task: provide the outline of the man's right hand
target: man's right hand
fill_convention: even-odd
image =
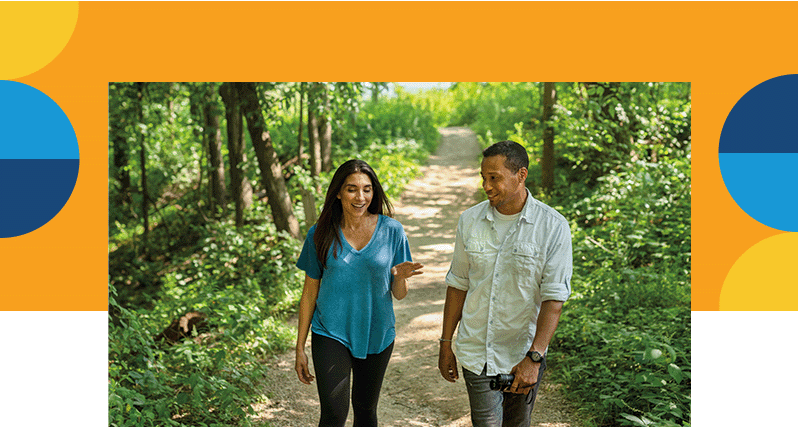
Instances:
[[[450,382],[454,382],[459,378],[456,358],[452,350],[451,342],[441,342],[439,353],[439,371],[444,379]]]

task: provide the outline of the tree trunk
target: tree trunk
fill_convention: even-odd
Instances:
[[[306,224],[310,225],[317,223],[317,215],[314,196],[310,191],[304,188],[300,188]],[[303,157],[303,141],[302,136],[304,124],[303,117],[303,107],[306,89],[306,85],[304,82],[300,84],[300,92],[298,136],[298,145],[297,164],[303,165],[302,155]],[[310,123],[307,124],[310,128]],[[310,105],[308,109],[310,112]]]
[[[209,102],[205,105],[205,133],[208,143],[208,160],[210,164],[211,190],[212,199],[216,206],[220,207],[225,214],[227,211],[227,187],[224,180],[224,161],[222,161],[222,130],[219,124],[219,111],[215,101]]]
[[[320,121],[319,133],[321,158],[321,170],[324,172],[330,172],[332,169],[332,160],[331,156],[332,146],[332,124],[330,118],[325,115]]]
[[[219,90],[225,106],[225,113],[227,121],[228,146],[230,165],[231,184],[233,195],[235,202],[235,223],[237,227],[242,227],[245,207],[244,176],[243,171],[243,120],[241,112],[241,104],[236,91],[231,83],[223,83]]]
[[[556,98],[555,83],[551,82],[544,82],[543,108],[542,123],[544,124],[543,143],[543,150],[541,164],[541,178],[542,188],[546,194],[551,194],[554,186],[554,132],[551,119],[553,108]]]
[[[196,88],[192,88],[191,94],[189,96],[190,108],[190,112],[192,120],[196,125],[192,126],[195,141],[200,143],[201,153],[198,159],[198,182],[197,186],[198,200],[202,200],[202,192],[203,180],[206,168],[204,163],[205,157],[205,150],[208,145],[206,141],[206,135],[200,124],[204,123],[202,104],[199,101],[201,100],[193,93],[196,92]]]
[[[376,104],[379,100],[379,96],[381,88],[381,83],[377,82],[372,82],[371,99],[372,103]]]
[[[116,172],[116,178],[119,183],[119,190],[117,202],[119,206],[131,204],[131,180],[129,171],[127,170],[129,162],[126,137],[118,134],[113,141],[113,149],[114,153],[113,157],[114,165]]]
[[[332,131],[331,104],[329,90],[322,83],[321,87],[321,105],[323,109],[319,118],[319,132],[318,130],[321,159],[321,170],[324,172],[330,172],[332,168],[332,161],[331,157],[332,145]]]
[[[207,91],[204,105],[205,137],[207,142],[210,168],[210,184],[212,199],[212,205],[220,207],[225,214],[227,210],[227,193],[225,181],[225,170],[221,152],[223,137],[222,139],[217,100],[213,95],[212,90]]]
[[[137,111],[132,112],[125,107],[120,106],[118,112],[109,118],[110,133],[111,137],[110,141],[113,152],[114,177],[118,183],[119,188],[115,202],[115,206],[121,207],[125,205],[129,207],[132,201],[131,193],[132,189],[131,177],[128,169],[130,161],[129,156],[129,147],[127,141],[128,135],[126,131],[126,126],[130,124],[130,129],[135,129],[137,117],[131,114],[138,114]],[[121,83],[116,85],[120,97],[129,98],[131,88],[129,83]]]
[[[293,237],[298,239],[300,235],[298,222],[293,213],[292,206],[283,175],[282,168],[272,144],[270,134],[266,129],[258,98],[257,87],[255,83],[233,83],[236,88],[241,104],[260,169],[262,182],[267,192],[269,205],[272,211],[273,218],[278,230],[285,230]]]
[[[312,83],[311,88],[308,94],[308,146],[310,158],[310,173],[313,178],[318,177],[322,169],[321,156],[321,150],[318,127],[319,123],[317,118],[318,112],[318,100],[316,99],[318,92],[318,88],[317,83]]]
[[[311,225],[316,223],[318,219],[315,202],[315,199],[311,191],[310,191],[302,187],[301,192],[302,200],[304,212],[305,214],[306,224]]]
[[[173,117],[172,116],[172,112],[174,108],[174,103],[171,92],[172,88],[171,83],[165,83],[164,96],[165,102],[167,109],[167,114],[165,115],[166,121],[170,125],[174,123]]]
[[[303,140],[302,136],[304,124],[303,120],[304,96],[304,91],[305,83],[300,83],[299,100],[299,115],[298,136],[297,143],[298,147],[297,154],[297,158],[300,165],[301,161],[303,152]]]
[[[142,239],[145,247],[148,239],[149,224],[148,207],[149,201],[147,183],[147,168],[146,137],[145,133],[140,132],[140,154],[141,176],[141,185],[142,199],[141,212],[143,220],[143,227],[144,227]],[[143,110],[145,83],[137,82],[137,117],[138,123],[144,123]]]

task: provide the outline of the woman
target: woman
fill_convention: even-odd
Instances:
[[[399,300],[408,294],[407,279],[421,273],[422,264],[412,262],[407,239],[400,223],[392,218],[392,208],[372,168],[364,161],[354,159],[346,162],[337,169],[328,188],[324,205],[317,224],[310,229],[296,266],[306,272],[304,287],[300,303],[296,352],[296,371],[301,382],[308,384],[316,378],[309,371],[305,346],[310,328],[321,411],[319,426],[343,426],[348,415],[350,374],[352,378],[352,405],[354,413],[354,426],[377,426],[376,408],[385,371],[392,352],[395,335],[392,295]]]

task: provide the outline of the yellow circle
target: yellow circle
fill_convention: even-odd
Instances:
[[[748,249],[733,265],[726,278],[720,294],[719,310],[730,311],[798,311],[798,233],[785,233],[767,238]]]
[[[71,37],[76,25],[78,16],[78,2],[0,2],[0,72],[0,79],[9,80],[25,76],[41,69],[53,60],[64,48]]]

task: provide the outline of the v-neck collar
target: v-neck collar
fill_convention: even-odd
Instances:
[[[377,232],[383,220],[383,215],[378,215],[378,219],[377,223],[368,243],[360,250],[356,250],[350,243],[346,238],[341,227],[339,229],[340,236],[342,240],[348,248],[351,251],[356,254],[360,254],[370,247],[372,243],[375,239]]]

